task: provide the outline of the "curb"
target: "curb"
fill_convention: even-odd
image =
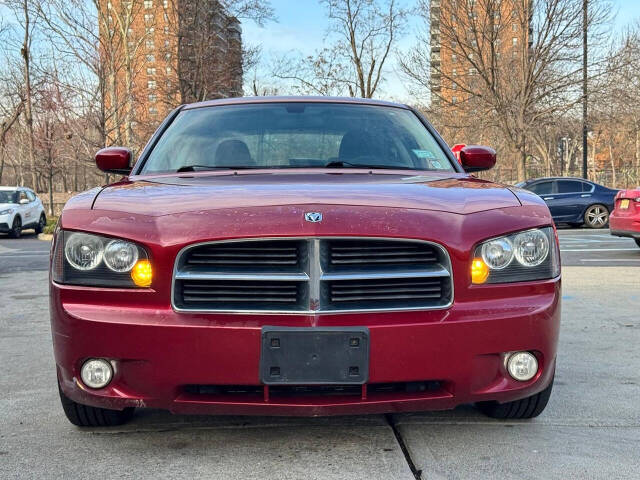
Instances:
[[[46,234],[42,233],[37,235],[38,240],[45,241],[52,241],[53,237],[53,234]]]

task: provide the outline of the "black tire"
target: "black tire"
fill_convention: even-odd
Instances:
[[[542,391],[532,396],[511,402],[501,403],[495,402],[481,402],[476,405],[479,410],[486,415],[492,418],[503,419],[528,419],[536,417],[542,413],[548,402],[552,391],[553,383],[553,378],[548,387]]]
[[[588,207],[584,215],[584,221],[586,226],[593,229],[597,229],[604,228],[608,225],[609,221],[609,212],[606,206],[599,204],[595,204]]]
[[[22,223],[20,215],[16,215],[13,222],[11,230],[9,232],[9,237],[18,239],[21,235],[22,229]]]
[[[36,234],[42,234],[46,225],[46,217],[44,213],[41,214],[41,215],[38,223],[34,229]]]
[[[129,421],[132,417],[134,412],[134,408],[127,408],[123,410],[113,410],[83,405],[73,401],[66,396],[59,387],[59,394],[64,412],[68,420],[74,425],[81,427],[105,427],[121,425]]]

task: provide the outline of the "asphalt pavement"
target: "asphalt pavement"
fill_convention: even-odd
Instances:
[[[47,272],[48,243],[29,238],[18,240],[0,239],[0,363],[4,367],[0,380],[0,478],[76,478],[339,479],[491,479],[496,478],[601,479],[638,479],[640,470],[640,316],[640,279],[638,266],[613,266],[603,261],[592,266],[568,266],[567,262],[612,255],[626,263],[640,258],[640,251],[611,249],[599,236],[605,232],[563,230],[560,234],[563,251],[563,312],[556,380],[549,405],[539,418],[529,421],[500,421],[486,418],[469,405],[445,412],[304,419],[298,418],[175,416],[159,410],[138,410],[131,424],[115,428],[78,429],[66,421],[58,400],[48,315]],[[602,247],[600,252],[579,252],[594,246]]]
[[[640,267],[640,249],[633,239],[629,238],[611,236],[609,229],[567,228],[562,228],[558,230],[561,252],[562,266],[633,266]]]

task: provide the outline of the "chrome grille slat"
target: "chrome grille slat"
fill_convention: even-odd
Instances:
[[[338,237],[242,239],[192,245],[182,250],[176,259],[172,289],[172,306],[178,311],[265,313],[331,313],[365,311],[439,309],[449,307],[453,299],[453,285],[449,255],[443,247],[427,241],[397,239]]]
[[[299,242],[271,240],[260,245],[255,244],[250,245],[245,242],[233,244],[212,244],[204,246],[199,250],[190,252],[184,263],[191,266],[224,265],[246,265],[267,267],[272,266],[289,266],[294,267],[298,264],[300,259]]]
[[[368,264],[372,265],[385,263],[403,265],[401,264],[429,263],[437,261],[437,255],[433,248],[430,244],[420,243],[409,244],[405,242],[401,243],[391,244],[385,243],[381,241],[374,241],[369,244],[362,244],[357,240],[336,240],[330,245],[329,259],[330,265],[355,265]]]

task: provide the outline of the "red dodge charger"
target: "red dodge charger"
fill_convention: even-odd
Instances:
[[[468,173],[493,167],[496,152],[483,146],[457,147],[455,156],[428,121],[412,108],[387,102],[353,99],[282,97],[218,100],[179,107],[163,122],[132,167],[130,150],[111,146],[96,154],[99,169],[124,176],[119,182],[79,194],[68,202],[60,218],[52,248],[50,283],[51,323],[61,402],[69,421],[80,426],[116,425],[130,419],[135,407],[161,408],[176,413],[315,416],[446,409],[471,402],[495,418],[528,418],[540,415],[548,401],[553,383],[560,317],[560,265],[557,237],[548,208],[540,198],[526,191],[479,179]]]

